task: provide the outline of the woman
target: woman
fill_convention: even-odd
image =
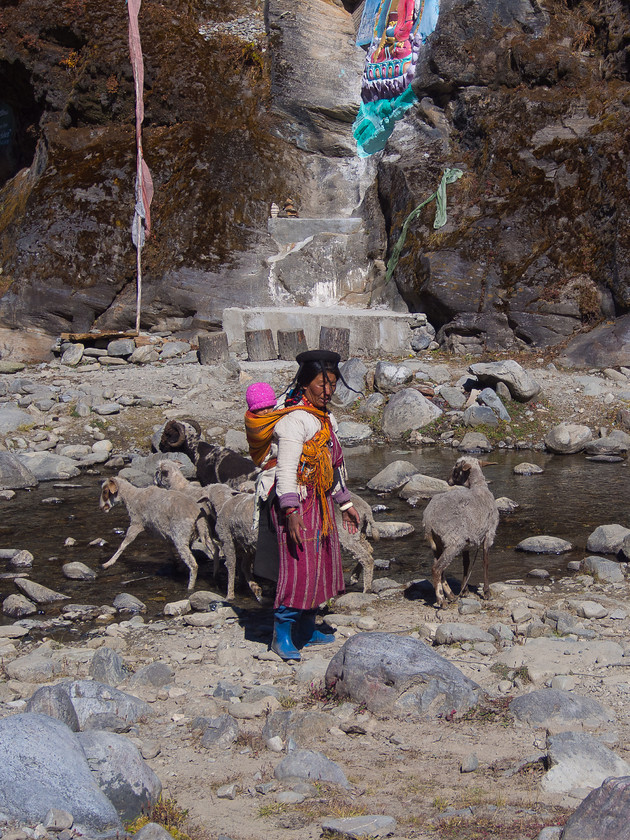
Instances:
[[[340,546],[334,515],[333,501],[341,506],[343,526],[355,534],[359,523],[359,516],[351,501],[345,482],[345,471],[342,452],[335,433],[337,424],[327,408],[339,378],[339,355],[330,351],[317,350],[299,354],[296,359],[300,365],[293,388],[289,392],[284,407],[264,419],[278,448],[275,483],[275,497],[272,502],[271,515],[278,537],[279,571],[274,610],[274,629],[272,649],[284,660],[300,660],[299,646],[332,642],[331,635],[315,630],[316,607],[344,591]],[[269,449],[270,436],[260,436],[261,427],[247,417],[250,451],[258,464]],[[261,445],[252,444],[258,434]]]

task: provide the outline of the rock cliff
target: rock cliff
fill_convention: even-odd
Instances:
[[[459,351],[553,345],[630,309],[629,154],[626,139],[630,125],[630,12],[621,1],[444,0],[437,28],[421,56],[413,85],[419,101],[397,126],[384,152],[364,161],[356,157],[350,129],[359,104],[359,83],[364,53],[354,45],[353,0],[269,0],[263,8],[259,0],[170,0],[141,7],[140,26],[145,63],[144,152],[154,180],[153,233],[143,251],[143,326],[212,326],[226,305],[319,304],[323,295],[357,305],[377,304],[426,312],[446,346]],[[135,169],[133,80],[128,56],[126,6],[104,6],[92,0],[23,0],[0,9],[1,124],[13,137],[0,151],[0,325],[51,331],[132,326],[135,312],[135,252],[130,237]],[[458,166],[465,175],[449,189],[447,226],[435,232],[431,205],[413,223],[389,288],[383,285],[383,266],[408,213],[434,191],[446,166]],[[269,207],[291,196],[301,216],[332,220],[302,240],[278,239],[268,225]],[[361,219],[359,225],[339,225],[338,219]]]

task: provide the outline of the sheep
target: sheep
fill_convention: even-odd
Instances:
[[[444,576],[445,570],[458,554],[462,552],[464,578],[461,593],[466,591],[470,570],[470,547],[483,547],[484,580],[483,595],[489,599],[488,556],[489,549],[493,544],[499,520],[499,512],[494,498],[482,473],[482,464],[475,458],[464,456],[457,461],[448,480],[453,489],[433,497],[429,502],[424,512],[423,521],[424,534],[433,551],[432,580],[435,590],[438,608],[446,607],[445,596],[450,601],[454,600],[454,596]]]
[[[106,513],[119,502],[124,502],[130,517],[130,523],[124,538],[119,548],[109,560],[102,564],[103,568],[109,568],[118,560],[125,548],[129,546],[141,532],[147,531],[168,540],[172,543],[180,558],[189,570],[188,590],[194,589],[197,577],[198,565],[190,548],[191,541],[198,538],[209,556],[214,556],[214,547],[211,541],[207,523],[201,509],[188,495],[176,491],[172,492],[153,486],[137,488],[122,477],[108,478],[101,484],[100,508]]]
[[[160,461],[155,476],[155,483],[167,490],[189,494],[199,503],[209,517],[213,525],[214,537],[222,545],[228,577],[227,600],[233,600],[235,596],[235,581],[237,562],[236,554],[237,546],[241,557],[240,570],[256,599],[260,601],[262,593],[260,586],[252,579],[252,571],[256,548],[257,534],[253,526],[255,498],[252,493],[239,493],[226,484],[213,484],[199,489],[184,477],[177,463],[172,461]],[[215,579],[218,571],[218,549],[215,554],[214,573]]]
[[[162,487],[192,494],[195,499],[207,512],[214,525],[214,535],[222,543],[228,575],[228,600],[234,597],[237,549],[241,557],[240,570],[257,600],[261,598],[261,588],[252,578],[253,562],[256,554],[257,534],[252,525],[255,501],[252,493],[237,493],[227,485],[211,485],[204,488],[198,488],[183,476],[177,463],[172,461],[160,461],[155,476],[155,483]],[[352,492],[352,501],[360,516],[360,521],[357,534],[351,534],[342,526],[340,510],[336,507],[336,516],[341,547],[356,563],[351,580],[356,583],[360,567],[363,567],[363,592],[370,592],[373,580],[374,562],[371,545],[366,541],[366,535],[377,540],[380,536],[369,504]],[[218,563],[215,554],[215,578]]]
[[[201,440],[201,427],[193,420],[169,420],[164,427],[159,444],[159,450],[165,452],[179,451],[185,453],[196,467],[197,478],[202,485],[224,483],[235,486],[245,480],[255,477],[258,471],[252,460],[217,444],[211,444]]]

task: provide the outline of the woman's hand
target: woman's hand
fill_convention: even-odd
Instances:
[[[351,534],[357,533],[360,522],[360,517],[355,507],[353,506],[342,512],[342,519],[343,527]]]
[[[301,514],[299,510],[296,509],[287,514],[286,521],[286,529],[291,540],[301,549],[302,547],[302,539],[301,535],[305,528]]]

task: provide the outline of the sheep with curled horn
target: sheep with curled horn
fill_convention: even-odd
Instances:
[[[188,456],[195,466],[198,481],[203,485],[223,483],[236,487],[245,480],[253,478],[258,472],[253,461],[228,448],[215,444],[211,444],[201,439],[201,428],[195,420],[170,420],[165,424],[159,443],[159,450],[163,452],[181,451]]]
[[[462,584],[461,595],[466,591],[471,570],[470,548],[482,548],[484,573],[484,598],[489,598],[489,549],[493,545],[499,521],[499,512],[493,495],[489,489],[481,467],[490,464],[469,456],[464,456],[455,463],[448,481],[453,489],[433,497],[428,504],[423,514],[423,525],[425,536],[433,551],[432,580],[435,590],[438,608],[445,608],[447,598],[450,602],[455,598],[444,576],[445,570],[458,555],[462,553],[464,579]]]

